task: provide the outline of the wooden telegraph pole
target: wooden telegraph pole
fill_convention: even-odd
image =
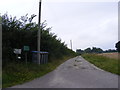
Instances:
[[[41,2],[43,1],[40,0],[39,3],[39,10],[38,23],[38,46],[37,47],[38,51],[39,51],[40,51],[40,46],[41,34],[40,26],[41,18]],[[38,63],[40,64],[40,53],[38,52]]]
[[[72,51],[72,40],[70,40],[71,49]]]

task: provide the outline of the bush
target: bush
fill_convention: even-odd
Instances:
[[[2,48],[3,55],[2,60],[3,60],[3,64],[6,64],[6,62],[16,61],[16,56],[13,52],[14,49],[22,49],[22,52],[21,57],[22,57],[21,61],[25,61],[25,52],[23,51],[23,47],[26,46],[30,46],[30,51],[28,53],[28,61],[31,62],[32,60],[32,55],[31,51],[37,51],[37,39],[38,25],[34,22],[32,22],[32,20],[35,16],[34,14],[29,18],[27,17],[27,13],[26,15],[21,17],[20,19],[16,19],[16,17],[11,17],[9,18],[7,14],[3,14],[5,15],[2,15],[2,28],[3,26],[2,33],[2,40],[3,38],[2,46],[3,50]],[[73,55],[74,54],[75,56],[75,52],[74,52],[67,48],[67,47],[64,42],[61,42],[61,40],[56,38],[58,37],[53,33],[50,32],[51,28],[47,28],[47,26],[46,22],[42,22],[44,23],[41,23],[41,51],[44,51],[49,52],[49,61],[54,58],[61,58],[65,56]]]

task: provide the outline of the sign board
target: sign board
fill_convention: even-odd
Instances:
[[[14,49],[14,53],[17,54],[21,54],[21,49]]]
[[[29,51],[30,50],[29,46],[24,46],[24,51]]]

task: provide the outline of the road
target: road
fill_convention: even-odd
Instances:
[[[92,64],[91,64],[84,59],[80,56],[77,56],[77,57],[70,59],[62,64],[53,71],[49,73],[42,77],[35,79],[32,81],[19,85],[17,85],[9,88],[118,88],[118,75],[113,74],[102,70],[96,67]]]

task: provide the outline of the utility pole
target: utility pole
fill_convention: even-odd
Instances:
[[[0,52],[2,52],[2,18],[0,13]],[[0,75],[1,77],[0,78],[2,77],[2,53],[0,53]],[[0,84],[0,89],[2,89],[2,79],[0,79]]]
[[[38,46],[37,47],[38,51],[41,51],[40,50],[40,46],[41,34],[40,26],[41,20],[41,2],[43,1],[40,0],[39,3],[39,10],[38,23]],[[38,56],[37,54],[38,58],[38,62],[40,65],[40,53],[38,52]]]
[[[72,40],[70,40],[71,49],[72,51]]]

